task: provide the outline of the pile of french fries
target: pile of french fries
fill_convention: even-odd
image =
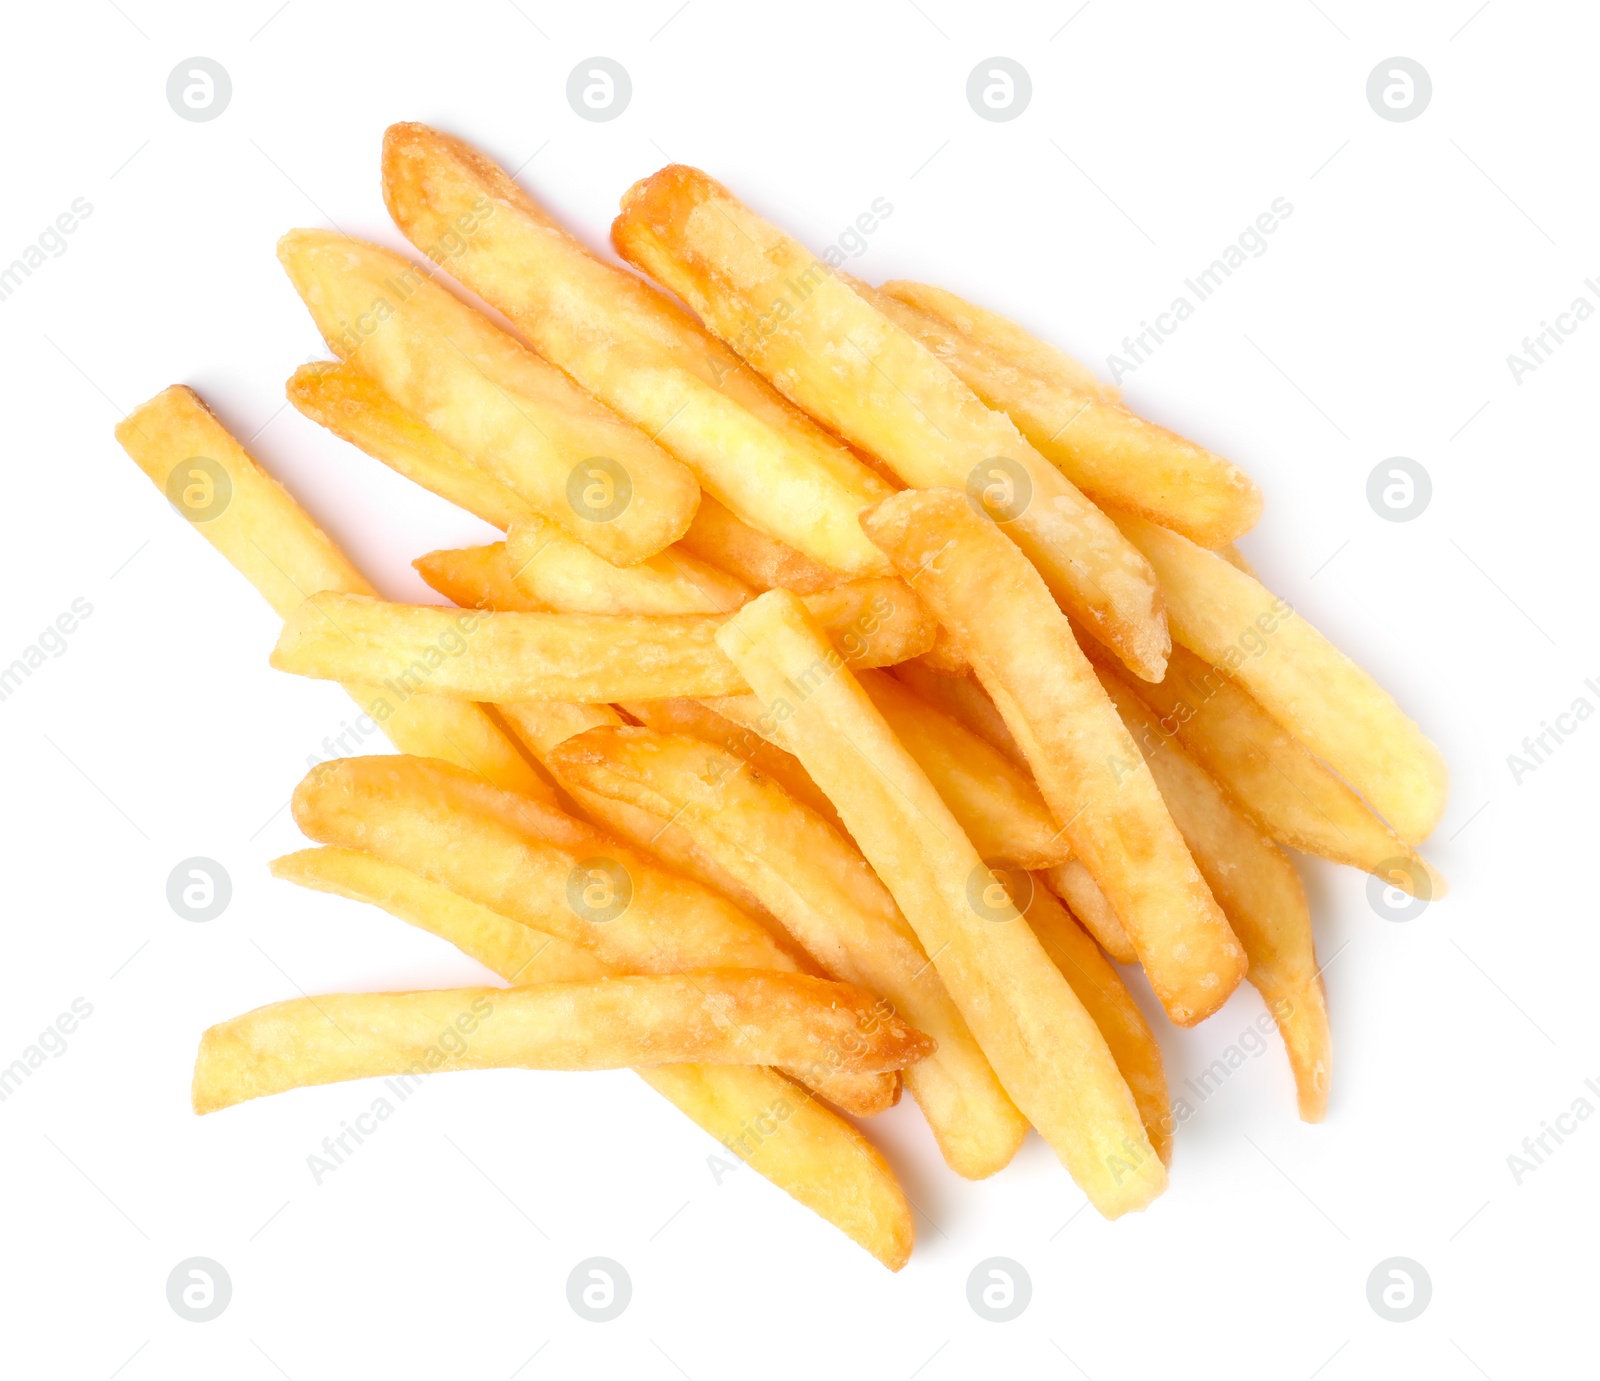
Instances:
[[[383,140],[383,194],[406,239],[512,323],[510,335],[403,256],[326,230],[291,230],[278,256],[336,359],[296,370],[287,393],[302,414],[505,533],[494,545],[425,554],[415,566],[449,606],[388,603],[187,387],[171,387],[126,417],[116,435],[131,457],[285,620],[272,665],[341,684],[400,752],[317,765],[294,791],[293,816],[315,846],[275,861],[278,877],[373,904],[460,947],[510,986],[290,999],[205,1031],[192,1080],[197,1112],[327,1081],[472,1068],[633,1069],[738,1157],[897,1270],[913,1246],[912,1212],[887,1163],[855,1123],[912,1094],[950,1168],[975,1179],[1005,1167],[1033,1126],[1105,1217],[1143,1208],[1164,1189],[1175,1127],[1157,1040],[1116,964],[1141,968],[1168,1020],[1193,1027],[1248,979],[1278,1023],[1306,1121],[1324,1116],[1331,1065],[1327,1015],[1305,893],[1287,847],[1349,864],[1430,899],[1443,883],[1415,851],[1444,811],[1448,778],[1440,754],[1383,690],[1256,578],[1231,545],[1261,514],[1259,489],[1233,464],[1135,414],[1084,368],[1013,323],[936,287],[851,281],[694,168],[670,165],[626,191],[611,236],[630,273],[575,241],[490,159],[425,125],[396,124]]]

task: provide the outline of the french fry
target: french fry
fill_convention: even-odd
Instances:
[[[858,987],[807,975],[749,970],[716,970],[526,985],[383,993],[335,994],[278,1002],[210,1027],[202,1036],[193,1079],[192,1104],[199,1114],[292,1089],[355,1079],[469,1069],[596,1070],[679,1063],[797,1065],[826,1059],[853,1073],[883,1073],[916,1063],[934,1050],[934,1043]]]
[[[796,757],[743,723],[725,717],[699,701],[684,699],[622,702],[620,709],[639,723],[663,733],[686,734],[711,743],[743,761],[755,771],[776,781],[787,793],[846,835],[845,827],[825,794],[817,787]]]
[[[290,614],[271,660],[278,669],[316,678],[359,681],[378,685],[397,695],[422,693],[488,702],[546,699],[600,703],[620,700],[743,694],[748,687],[714,642],[721,616],[646,616],[466,611],[390,603],[367,595],[316,594]],[[854,582],[810,597],[812,608],[853,665],[888,665],[925,651],[933,639],[933,619],[901,581]]]
[[[908,1259],[913,1235],[911,1210],[881,1155],[853,1127],[778,1073],[764,1067],[659,1065],[637,1069],[641,1077],[744,1163],[841,1230],[895,1271]],[[588,952],[506,918],[412,872],[354,850],[324,847],[300,851],[272,862],[273,874],[299,884],[380,906],[402,920],[444,938],[512,984],[601,977],[606,968]]]
[[[1157,731],[1163,739],[1174,735],[1249,817],[1278,843],[1370,872],[1409,893],[1433,900],[1445,896],[1444,877],[1375,815],[1368,805],[1242,688],[1182,646],[1175,646],[1166,677],[1159,683],[1140,682],[1136,692],[1158,714]]]
[[[1448,769],[1439,751],[1370,676],[1295,612],[1292,606],[1220,556],[1141,518],[1118,514],[1118,523],[1157,569],[1167,596],[1175,638],[1199,657],[1229,674],[1287,729],[1360,793],[1407,844],[1416,845],[1428,836],[1444,811],[1448,794]]]
[[[399,124],[385,133],[383,165],[385,200],[395,221],[414,244],[508,316],[532,347],[657,441],[693,471],[706,491],[751,526],[847,576],[888,575],[887,567],[856,526],[859,510],[889,493],[889,486],[807,418],[790,406],[678,307],[628,273],[600,261],[561,228],[493,162],[460,141],[418,124]]]
[[[449,445],[437,433],[410,415],[354,362],[341,361],[303,364],[287,382],[287,397],[301,413],[419,485],[505,531],[515,523],[538,515],[537,508]]]
[[[475,547],[437,550],[414,560],[412,564],[427,584],[462,608],[524,612],[550,612],[550,606],[526,593],[513,579],[513,568],[504,541]]]
[[[139,467],[168,495],[174,506],[256,589],[278,614],[286,617],[310,595],[325,590],[370,597],[372,587],[290,495],[255,462],[192,390],[175,385],[132,411],[116,429],[117,439]],[[432,696],[400,695],[387,688],[351,681],[343,688],[402,751],[451,761],[506,789],[552,801],[551,789],[491,716],[479,705]]]
[[[803,595],[817,593],[841,582],[845,576],[743,522],[708,493],[704,493],[693,520],[678,545],[691,554],[714,565],[757,590],[786,588]]]
[[[341,759],[314,767],[296,789],[292,803],[295,819],[308,838],[370,853],[415,871],[505,916],[588,949],[609,964],[634,972],[667,973],[710,968],[752,968],[794,971],[798,966],[762,926],[723,897],[658,865],[603,833],[550,806],[496,789],[445,763],[405,757]],[[847,1110],[869,1115],[894,1101],[899,1080],[887,1075],[862,1076],[821,1064],[801,1072],[802,1081]]]
[[[617,567],[541,518],[516,523],[507,533],[506,548],[515,583],[525,594],[549,609],[572,613],[667,615],[733,612],[753,593],[744,583],[674,545],[633,566]]]
[[[1027,762],[1000,714],[975,676],[969,671],[961,677],[950,677],[918,657],[896,665],[891,674],[914,691],[925,702],[961,724],[1003,754],[1016,765],[1026,768]]]
[[[1099,679],[1140,749],[1197,864],[1249,958],[1248,981],[1259,990],[1284,1038],[1296,1084],[1302,1120],[1320,1122],[1326,1110],[1331,1063],[1331,1047],[1323,985],[1315,955],[1310,911],[1299,875],[1287,857],[1236,809],[1224,791],[1175,740],[1162,738],[1156,716],[1114,670],[1097,668]]]
[[[1069,905],[1073,914],[1094,937],[1104,950],[1119,963],[1132,964],[1139,962],[1137,952],[1114,909],[1082,860],[1074,858],[1046,870],[1042,874],[1051,890]]]
[[[1173,1121],[1160,1047],[1147,1021],[1114,968],[1070,913],[1043,886],[1035,885],[1025,915],[1031,929],[1097,1025],[1134,1097],[1151,1144],[1164,1165],[1170,1165]]]
[[[1167,811],[1154,780],[1037,573],[990,521],[950,490],[902,492],[862,516],[863,525],[956,637],[1033,768],[1035,780],[1072,845],[1116,911],[1166,1012],[1179,1025],[1193,1025],[1220,1007],[1245,973],[1246,958]]]
[[[1045,1138],[1101,1213],[1111,1217],[1145,1206],[1165,1186],[1165,1170],[1148,1141],[1136,1104],[1099,1030],[931,785],[793,595],[773,590],[745,606],[717,635],[774,717],[783,719],[797,755],[833,801],[858,845],[912,926],[1008,1095]]]
[[[920,306],[930,292],[921,285],[897,283],[863,291],[867,300],[928,349],[991,408],[1008,415],[1029,442],[1095,503],[1113,505],[1169,527],[1206,547],[1221,547],[1252,527],[1263,509],[1260,489],[1236,466],[1166,429],[1141,418],[1094,386],[1064,388],[1057,379],[1037,374],[978,335]],[[961,303],[967,318],[978,310]]]
[[[1005,1166],[1020,1146],[1028,1126],[1005,1093],[910,927],[863,857],[842,834],[739,758],[694,737],[623,727],[595,729],[568,740],[553,754],[558,776],[662,816],[677,819],[784,924],[826,974],[882,994],[904,1018],[937,1040],[937,1051],[903,1074],[905,1086],[922,1107],[948,1165],[964,1176],[981,1179]]]
[[[1053,594],[1141,676],[1160,678],[1169,644],[1159,589],[1150,568],[1103,514],[1030,445],[1007,417],[988,408],[929,351],[838,280],[831,269],[700,171],[674,164],[629,189],[611,234],[619,253],[689,303],[711,329],[796,402],[837,433],[883,460],[909,485],[966,489],[996,517],[1042,573]]]
[[[279,241],[280,260],[332,351],[370,376],[403,410],[426,421],[442,439],[580,542],[620,565],[653,555],[683,534],[699,500],[695,476],[641,432],[436,283],[421,269],[390,251],[331,232],[298,229]]]

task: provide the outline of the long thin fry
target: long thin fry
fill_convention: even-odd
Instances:
[[[532,699],[597,702],[681,696],[696,697],[742,694],[748,687],[713,639],[723,620],[717,616],[647,616],[461,611],[434,606],[393,604],[367,595],[316,594],[290,615],[271,659],[276,668],[307,676],[378,684],[395,695],[424,693],[493,703]],[[927,650],[933,635],[933,619],[900,581],[858,581],[810,597],[811,606],[852,665],[888,665]]]
[[[857,1130],[805,1091],[771,1069],[749,1066],[657,1065],[636,1070],[644,1081],[674,1104],[740,1160],[837,1227],[895,1271],[905,1263],[914,1239],[910,1208],[883,1157]],[[508,919],[408,870],[355,850],[326,847],[303,850],[273,861],[273,874],[299,884],[379,906],[404,921],[440,936],[512,984],[600,977],[607,968],[587,951]]]
[[[1119,963],[1130,964],[1138,962],[1138,954],[1115,910],[1087,867],[1080,859],[1074,858],[1048,869],[1042,874],[1051,890],[1069,905],[1074,915],[1089,931],[1105,951]]]
[[[757,590],[786,588],[805,596],[829,588],[848,577],[743,522],[708,493],[703,493],[696,515],[678,545],[691,554],[722,569]]]
[[[1009,418],[990,409],[937,358],[834,276],[831,269],[698,170],[674,164],[629,189],[612,233],[618,252],[683,298],[716,333],[798,404],[846,439],[879,457],[909,485],[963,488],[998,519],[1042,573],[1053,594],[1141,676],[1160,677],[1169,645],[1158,586],[1148,565],[1101,512],[1027,442]]]
[[[437,284],[417,266],[385,249],[327,231],[298,229],[279,240],[279,258],[330,348],[368,374],[394,401],[530,505],[586,545],[621,565],[641,560],[676,540],[689,527],[700,493],[693,475],[641,432]]]
[[[413,560],[413,566],[429,586],[466,609],[526,612],[549,612],[551,606],[525,593],[513,578],[513,567],[504,541],[481,546],[433,551]]]
[[[1403,839],[1414,846],[1428,836],[1444,811],[1448,794],[1448,769],[1439,751],[1367,673],[1296,613],[1292,606],[1220,556],[1138,517],[1115,515],[1121,527],[1156,567],[1167,595],[1175,638],[1204,660],[1228,673],[1299,739],[1366,798]]]
[[[1165,1171],[1146,1136],[1135,1101],[1098,1029],[924,775],[792,595],[773,590],[744,607],[717,636],[773,715],[786,721],[797,754],[840,812],[856,841],[909,921],[1009,1096],[1049,1143],[1100,1212],[1110,1217],[1145,1206],[1165,1185]]]
[[[1196,867],[1144,763],[1037,573],[989,520],[974,512],[960,494],[930,490],[900,493],[863,516],[863,525],[956,637],[1030,762],[1038,785],[1072,845],[1116,910],[1167,1013],[1179,1025],[1193,1025],[1217,1009],[1245,974],[1245,955]]]
[[[1006,1165],[1019,1147],[1028,1126],[1006,1095],[937,974],[893,900],[855,847],[828,823],[739,759],[698,739],[641,728],[596,729],[569,740],[554,754],[560,777],[681,822],[777,916],[827,974],[884,995],[905,1019],[937,1039],[938,1051],[904,1074],[905,1086],[922,1107],[948,1164],[968,1178],[983,1178]]]
[[[134,461],[166,493],[176,509],[240,572],[280,616],[288,616],[307,596],[323,590],[370,596],[374,590],[292,497],[254,461],[192,390],[175,385],[132,411],[116,429],[117,438]],[[456,762],[504,788],[551,800],[551,789],[482,706],[349,680],[343,688],[402,751]]]
[[[852,576],[886,575],[888,569],[855,524],[859,510],[890,492],[888,486],[841,445],[789,405],[678,307],[625,271],[600,261],[563,230],[493,162],[460,141],[413,123],[389,128],[384,141],[384,193],[392,216],[410,240],[508,316],[536,350],[658,441],[696,474],[705,490],[750,525],[826,565]]]

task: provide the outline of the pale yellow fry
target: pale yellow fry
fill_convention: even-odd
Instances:
[[[1131,964],[1138,962],[1137,952],[1115,910],[1084,863],[1075,858],[1045,870],[1043,876],[1052,890],[1069,905],[1073,913],[1111,957],[1120,963]]]
[[[567,741],[554,755],[560,777],[683,823],[784,924],[825,973],[883,995],[906,1020],[938,1040],[938,1051],[904,1074],[905,1086],[923,1109],[948,1165],[967,1178],[983,1178],[1007,1164],[1021,1144],[1028,1125],[1008,1098],[910,927],[860,852],[832,826],[788,795],[776,781],[753,772],[743,760],[692,737],[625,727],[593,730]]]
[[[427,584],[462,608],[482,610],[502,610],[524,612],[549,612],[552,606],[525,593],[513,579],[513,569],[504,541],[475,547],[436,550],[414,560],[412,564]]]
[[[323,594],[312,597],[289,616],[271,659],[277,669],[317,678],[360,681],[380,685],[395,695],[421,693],[487,702],[548,699],[597,703],[678,696],[697,697],[742,694],[747,688],[741,675],[714,643],[721,616],[644,616],[451,610],[437,606],[395,604],[364,595]],[[934,621],[901,581],[860,581],[809,597],[819,618],[852,665],[887,665],[924,652],[932,641]]]
[[[318,590],[368,596],[374,590],[292,497],[254,461],[192,390],[175,385],[135,409],[116,429],[117,438],[132,459],[166,493],[176,508],[256,589],[278,614],[286,616]],[[344,688],[367,715],[404,752],[444,759],[464,767],[505,788],[552,801],[551,789],[482,706],[347,680]]]
[[[515,584],[525,594],[549,609],[573,613],[665,615],[731,612],[747,600],[752,592],[743,582],[675,545],[631,566],[617,567],[541,518],[515,524],[507,533],[506,548]]]
[[[385,199],[397,224],[414,244],[508,316],[533,348],[642,429],[693,471],[706,491],[752,527],[849,576],[886,575],[888,568],[855,525],[859,510],[890,492],[887,484],[757,377],[680,308],[624,270],[600,261],[560,227],[495,164],[463,143],[419,124],[400,124],[386,132],[383,163]]]
[[[628,190],[612,236],[620,253],[683,298],[715,332],[799,405],[851,442],[883,460],[910,486],[966,489],[1005,523],[1005,532],[1027,553],[1055,594],[1141,676],[1160,677],[1169,645],[1159,589],[1148,564],[1084,495],[1026,441],[1009,418],[989,408],[927,349],[876,310],[795,240],[755,215],[719,184],[696,169],[673,164]]]
[[[700,493],[693,475],[644,434],[433,281],[427,272],[387,250],[331,232],[297,229],[279,240],[278,256],[331,350],[372,377],[400,408],[425,421],[443,440],[575,538],[619,565],[641,560],[675,541],[689,527]]]
[[[1173,1119],[1160,1047],[1146,1019],[1119,976],[1094,941],[1059,902],[1036,880],[1025,915],[1031,928],[1100,1029],[1137,1104],[1150,1142],[1164,1165],[1170,1165]]]
[[[955,720],[1002,753],[1016,765],[1027,768],[1026,760],[999,712],[974,674],[969,671],[960,677],[952,677],[929,665],[924,658],[916,658],[897,665],[891,673],[929,704]]]
[[[926,490],[898,494],[862,517],[870,537],[884,548],[972,659],[975,670],[1031,764],[1036,782],[1072,845],[1118,914],[1168,1015],[1179,1025],[1193,1025],[1220,1007],[1245,973],[1245,956],[1183,842],[1148,770],[1041,579],[996,527],[952,491]]]
[[[1322,1120],[1327,1104],[1331,1066],[1331,1045],[1322,980],[1315,954],[1310,910],[1299,875],[1286,855],[1237,810],[1227,795],[1175,739],[1161,737],[1157,717],[1117,673],[1101,666],[1096,672],[1141,751],[1196,862],[1249,958],[1248,980],[1260,991],[1283,1036],[1296,1082],[1301,1118],[1313,1122]]]
[[[772,1069],[750,1066],[659,1065],[638,1069],[640,1076],[744,1163],[841,1230],[895,1271],[908,1259],[913,1233],[910,1208],[882,1156],[856,1129]],[[412,872],[358,851],[326,847],[304,850],[273,861],[273,874],[304,885],[380,906],[402,920],[440,936],[512,983],[601,977],[607,968],[589,952],[510,920]]]
[[[1119,524],[1156,567],[1168,598],[1174,636],[1195,654],[1233,677],[1288,729],[1366,799],[1403,839],[1414,846],[1429,835],[1447,806],[1449,771],[1438,749],[1373,679],[1278,597],[1222,557],[1154,524],[1130,515],[1117,515]]]
[[[514,523],[537,515],[537,508],[448,444],[434,431],[407,413],[376,381],[350,361],[304,364],[291,376],[286,389],[289,400],[303,414],[412,481],[505,531]]]
[[[1110,1217],[1145,1206],[1165,1185],[1165,1171],[1148,1140],[1135,1102],[1103,1037],[930,783],[793,595],[773,590],[744,607],[717,635],[775,718],[782,719],[798,757],[834,802],[858,845],[911,924],[1008,1095],[1046,1139],[1100,1212]]]
[[[827,589],[848,577],[743,522],[708,493],[703,493],[696,515],[678,545],[696,557],[713,564],[757,590],[786,588],[803,595]]]
[[[1445,878],[1372,812],[1371,808],[1240,686],[1182,646],[1175,646],[1166,677],[1159,683],[1140,682],[1135,690],[1158,713],[1157,732],[1163,739],[1174,735],[1256,824],[1279,843],[1364,870],[1409,893],[1434,901],[1445,896]]]
[[[291,807],[302,831],[315,841],[363,850],[414,870],[506,916],[589,949],[605,961],[632,971],[663,973],[726,967],[796,970],[798,965],[762,926],[724,897],[658,864],[593,827],[552,807],[493,787],[448,764],[403,756],[342,759],[314,768],[295,790]],[[844,1109],[867,1115],[893,1103],[899,1086],[896,1075],[862,1075],[819,1064],[797,1076]]]
[[[927,348],[991,408],[1007,414],[1030,443],[1097,504],[1110,504],[1164,524],[1211,548],[1223,545],[1253,527],[1264,504],[1260,489],[1236,466],[1178,435],[1141,418],[1096,388],[1063,388],[1057,381],[1037,374],[975,335],[902,299],[898,290],[909,285],[887,283],[882,290],[864,289],[866,299]]]

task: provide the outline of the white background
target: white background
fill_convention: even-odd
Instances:
[[[1516,785],[1505,758],[1600,673],[1593,622],[1596,321],[1518,385],[1505,359],[1600,273],[1594,167],[1596,17],[1579,5],[1272,1],[1255,4],[725,3],[388,5],[83,3],[9,8],[0,104],[8,131],[0,264],[82,196],[94,211],[0,309],[0,371],[7,389],[1,664],[81,596],[94,612],[0,709],[8,865],[0,1065],[81,996],[94,1013],[1,1108],[0,1372],[33,1377],[661,1376],[1088,1377],[1536,1377],[1591,1367],[1598,1122],[1588,1122],[1518,1186],[1505,1159],[1600,1076],[1592,1014],[1595,722]],[[1293,216],[1124,386],[1133,406],[1245,465],[1269,496],[1265,521],[1241,545],[1271,585],[1373,671],[1441,744],[1455,772],[1452,805],[1428,851],[1455,890],[1406,925],[1378,918],[1356,873],[1305,862],[1327,972],[1337,1056],[1328,1122],[1301,1126],[1280,1048],[1251,1060],[1181,1129],[1169,1193],[1142,1216],[1102,1223],[1036,1137],[998,1179],[967,1185],[944,1170],[910,1101],[871,1127],[921,1211],[914,1259],[896,1276],[745,1169],[715,1183],[708,1139],[630,1075],[468,1074],[439,1077],[318,1186],[305,1158],[374,1096],[356,1085],[305,1091],[197,1119],[187,1108],[192,1054],[206,1024],[294,993],[480,982],[473,963],[379,912],[272,881],[265,862],[302,844],[283,806],[309,755],[353,713],[337,689],[269,671],[274,616],[120,453],[111,430],[122,413],[173,381],[193,384],[391,597],[420,597],[410,558],[486,532],[284,408],[283,380],[322,347],[272,254],[286,228],[330,224],[399,247],[378,193],[380,132],[395,119],[427,120],[482,145],[595,246],[625,186],[671,159],[701,165],[820,250],[879,196],[894,205],[853,272],[932,279],[1013,315],[1097,366],[1279,196]],[[1175,1092],[1260,1015],[1246,987],[1197,1031],[1161,1033]],[[179,920],[164,897],[168,872],[193,854],[219,859],[233,879],[232,905],[208,925]],[[1368,472],[1391,455],[1415,457],[1433,477],[1432,505],[1411,523],[1381,521],[1364,497]],[[624,63],[635,91],[621,119],[586,124],[565,103],[567,73],[595,53]],[[580,1321],[564,1296],[573,1263],[600,1254],[624,1263],[635,1294],[615,1323]],[[1033,103],[1010,124],[978,120],[964,98],[968,72],[997,53],[1029,69]],[[171,1267],[196,1254],[224,1263],[235,1293],[214,1323],[180,1320],[164,1295]],[[1367,73],[1396,53],[1428,69],[1434,97],[1415,122],[1386,123],[1366,103]],[[214,123],[180,121],[164,98],[169,71],[196,54],[228,69],[233,101]],[[986,1323],[966,1303],[968,1272],[991,1255],[1021,1262],[1035,1293],[1016,1322]],[[1380,1320],[1365,1298],[1373,1265],[1397,1254],[1423,1263],[1434,1298],[1413,1323]]]

